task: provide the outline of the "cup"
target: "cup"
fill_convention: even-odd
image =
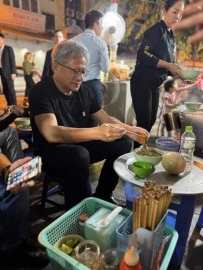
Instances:
[[[100,268],[99,258],[100,254],[100,250],[99,246],[95,241],[91,240],[86,240],[82,242],[76,247],[76,257],[78,261],[86,266],[92,270],[99,270]]]
[[[100,257],[100,265],[102,270],[119,270],[119,266],[121,261],[123,257],[123,253],[117,249],[113,248],[115,249],[109,249],[102,253]]]

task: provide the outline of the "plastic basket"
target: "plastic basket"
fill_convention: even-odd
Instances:
[[[165,227],[165,236],[167,236],[171,235],[171,237],[167,243],[166,244],[164,248],[162,259],[159,270],[167,270],[176,245],[178,238],[178,234],[176,230],[172,227],[167,225]]]
[[[117,234],[117,247],[120,251],[125,252],[127,248],[128,249],[130,245],[134,244],[134,245],[138,246],[138,242],[141,250],[140,256],[140,260],[143,267],[143,270],[148,270],[152,269],[156,256],[162,242],[165,230],[166,219],[167,213],[166,213],[161,220],[154,231],[150,231],[150,230],[143,228],[139,228],[135,231],[133,233],[132,230],[132,215],[116,230]],[[125,232],[132,232],[131,234],[126,235]]]
[[[90,269],[85,266],[81,264],[77,261],[59,250],[54,246],[58,239],[66,235],[71,234],[79,234],[79,228],[78,219],[81,214],[87,212],[92,215],[96,212],[101,208],[105,208],[111,210],[111,211],[116,208],[116,205],[109,203],[99,199],[93,198],[87,198],[68,211],[59,218],[52,223],[43,230],[41,232],[38,237],[38,242],[45,247],[52,266],[59,270],[63,269],[65,270],[69,269],[72,270],[77,269],[81,270]],[[131,215],[131,210],[123,209],[119,214],[127,218]]]

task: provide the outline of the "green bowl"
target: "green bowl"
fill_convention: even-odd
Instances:
[[[155,166],[161,161],[165,153],[165,152],[157,148],[155,148],[149,147],[149,150],[154,150],[162,155],[157,157],[145,156],[137,154],[137,152],[141,151],[141,148],[137,148],[133,150],[136,159],[137,161],[141,161],[150,163]]]
[[[132,166],[133,172],[138,176],[142,178],[148,176],[151,171],[153,166],[151,166],[153,165],[147,162],[146,162],[137,161],[133,163]]]
[[[191,81],[197,78],[201,72],[202,71],[194,70],[181,70],[181,72],[186,80],[190,80]]]
[[[201,107],[202,103],[198,102],[184,102],[184,104],[189,111],[195,111],[199,109]]]
[[[14,121],[14,123],[15,123],[17,127],[22,128],[28,128],[26,127],[30,126],[30,118],[24,117],[18,117],[20,118],[16,118]]]

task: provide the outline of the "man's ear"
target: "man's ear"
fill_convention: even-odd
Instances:
[[[97,29],[98,23],[99,22],[95,22],[93,26],[93,29]]]
[[[53,62],[52,64],[52,68],[53,72],[58,70],[59,66],[56,62]]]

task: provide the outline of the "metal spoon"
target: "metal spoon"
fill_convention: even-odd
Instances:
[[[144,144],[140,147],[143,152],[145,152],[145,154],[149,155],[150,151],[148,146],[147,145],[147,138],[145,138],[145,140]]]

